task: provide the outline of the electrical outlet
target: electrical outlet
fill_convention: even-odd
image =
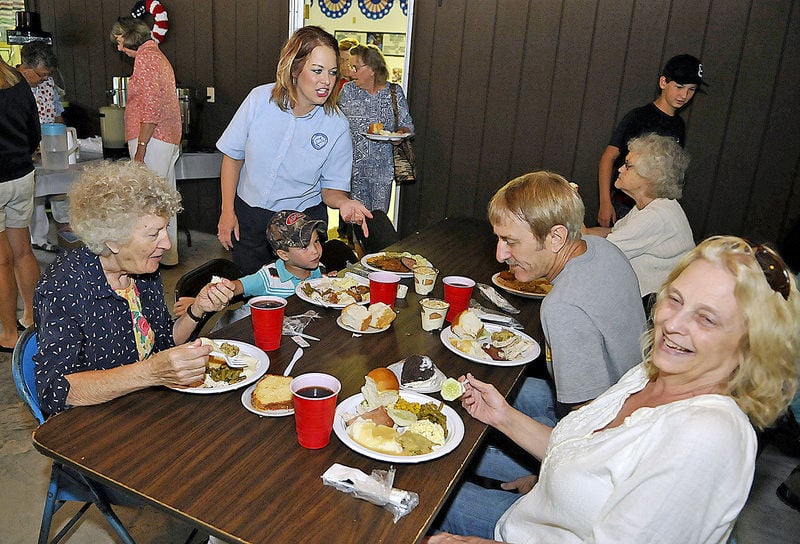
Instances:
[[[206,94],[206,101],[209,103],[214,103],[215,101],[215,88],[213,87],[207,87]]]

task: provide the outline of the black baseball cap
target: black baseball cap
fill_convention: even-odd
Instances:
[[[682,54],[670,58],[665,65],[661,75],[670,81],[674,81],[679,84],[709,85],[704,80],[704,68],[700,60],[693,56],[688,54]]]

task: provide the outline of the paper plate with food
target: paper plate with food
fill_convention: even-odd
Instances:
[[[392,272],[402,277],[413,277],[413,268],[416,266],[427,266],[432,267],[432,264],[424,257],[420,255],[407,252],[389,252],[385,251],[365,255],[361,260],[361,264],[372,271],[387,271]]]
[[[536,359],[542,351],[539,344],[524,332],[497,324],[485,323],[481,321],[476,310],[469,309],[456,316],[452,324],[441,331],[440,338],[443,344],[449,349],[458,355],[474,362],[496,366],[514,366],[528,363]]]
[[[320,306],[334,308],[343,308],[350,304],[369,304],[369,286],[365,279],[363,283],[350,276],[346,276],[342,278],[334,277],[327,277],[303,280],[297,286],[295,291],[299,298],[307,302]]]
[[[395,132],[384,130],[384,125],[381,123],[372,123],[366,132],[362,132],[361,135],[371,140],[378,141],[386,141],[391,142],[400,141],[404,139],[412,137],[413,133],[407,133]]]
[[[395,374],[399,382],[401,390],[408,390],[420,393],[434,393],[440,391],[442,385],[446,377],[442,371],[438,368],[428,356],[414,354],[387,367]]]
[[[266,374],[242,393],[241,399],[242,403],[247,410],[261,416],[272,417],[282,417],[294,414],[293,401],[290,385],[293,378],[289,376]]]
[[[342,328],[353,333],[364,334],[370,334],[382,332],[387,330],[396,317],[396,314],[390,306],[384,303],[379,302],[371,305],[367,308],[357,304],[351,304],[342,309],[341,315],[337,318],[336,323]]]
[[[543,298],[549,293],[553,286],[546,278],[540,278],[525,282],[517,280],[512,270],[506,270],[493,275],[491,279],[493,284],[508,292],[522,297],[539,299]]]
[[[376,460],[397,463],[418,463],[442,457],[456,448],[464,437],[464,425],[457,413],[443,403],[421,393],[399,390],[399,383],[393,372],[386,368],[378,368],[367,374],[361,392],[346,399],[337,406],[333,429],[337,437],[352,450]]]
[[[178,391],[197,394],[209,394],[220,393],[238,389],[254,383],[268,370],[270,362],[267,354],[256,346],[239,341],[201,338],[204,344],[212,344],[215,350],[235,359],[237,363],[247,363],[244,367],[229,367],[225,359],[213,355],[209,356],[204,380],[186,388],[174,387],[170,388]]]

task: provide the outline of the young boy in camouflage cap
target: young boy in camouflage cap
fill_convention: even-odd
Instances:
[[[322,246],[319,235],[319,229],[324,227],[324,222],[312,219],[302,212],[286,209],[275,214],[269,224],[267,231],[267,239],[279,258],[275,262],[265,265],[256,272],[233,282],[236,295],[252,296],[271,295],[287,298],[295,293],[296,286],[302,281],[309,278],[320,278],[324,275],[320,267],[320,260],[322,253]]]

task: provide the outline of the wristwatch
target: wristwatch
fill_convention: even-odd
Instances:
[[[191,319],[197,323],[201,322],[205,316],[205,311],[202,316],[199,317],[194,315],[191,310],[191,305],[189,305],[186,310],[186,315]]]
[[[138,141],[138,146],[146,147],[147,146],[147,142]]]

